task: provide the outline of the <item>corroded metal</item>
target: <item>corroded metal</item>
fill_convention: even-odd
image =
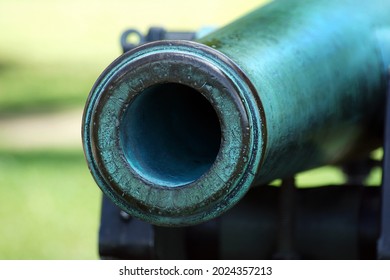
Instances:
[[[213,218],[224,212],[240,200],[252,185],[265,183],[277,178],[284,178],[306,169],[326,164],[336,163],[368,152],[379,144],[385,89],[385,68],[390,62],[385,54],[390,50],[390,44],[385,31],[390,25],[390,1],[366,1],[332,0],[322,1],[290,0],[274,2],[195,42],[181,41],[163,41],[147,44],[126,53],[113,62],[102,74],[94,85],[86,105],[83,121],[83,141],[85,153],[91,172],[102,191],[128,213],[154,224],[172,226],[196,224]]]

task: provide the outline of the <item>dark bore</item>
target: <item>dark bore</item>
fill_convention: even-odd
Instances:
[[[174,187],[181,186],[193,182],[207,172],[215,160],[219,151],[221,138],[221,129],[218,117],[210,102],[198,91],[190,87],[175,83],[165,83],[152,86],[140,93],[127,108],[120,125],[120,136],[121,144],[128,162],[139,175],[150,182],[163,186]]]

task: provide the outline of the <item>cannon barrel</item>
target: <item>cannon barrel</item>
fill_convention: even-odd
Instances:
[[[251,186],[263,184],[275,179],[290,176],[300,171],[327,164],[338,163],[367,153],[380,144],[386,83],[386,68],[389,64],[390,51],[389,18],[390,1],[320,0],[283,0],[273,2],[194,42],[186,41],[160,41],[143,45],[120,56],[100,76],[91,91],[84,112],[82,131],[84,150],[91,173],[104,193],[125,211],[136,217],[157,225],[174,226],[197,224],[218,216],[238,202]]]

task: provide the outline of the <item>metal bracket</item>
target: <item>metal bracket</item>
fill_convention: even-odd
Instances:
[[[129,29],[122,33],[120,40],[121,45],[124,53],[142,44],[159,40],[195,40],[197,32],[168,32],[163,28],[157,27],[153,27],[149,29],[148,34],[144,35],[136,29]],[[134,36],[134,42],[129,42],[129,37]]]

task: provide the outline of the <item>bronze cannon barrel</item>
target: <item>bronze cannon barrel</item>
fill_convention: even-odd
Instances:
[[[337,163],[368,152],[379,145],[386,85],[386,73],[390,60],[385,54],[390,51],[389,18],[390,1],[372,1],[330,0],[324,1],[278,0],[261,8],[195,42],[185,41],[161,41],[143,45],[122,55],[103,72],[91,90],[84,112],[82,132],[85,155],[92,174],[102,191],[127,213],[156,225],[175,226],[196,224],[217,217],[238,202],[251,186],[263,184],[275,179],[290,176],[300,171],[327,164]]]

